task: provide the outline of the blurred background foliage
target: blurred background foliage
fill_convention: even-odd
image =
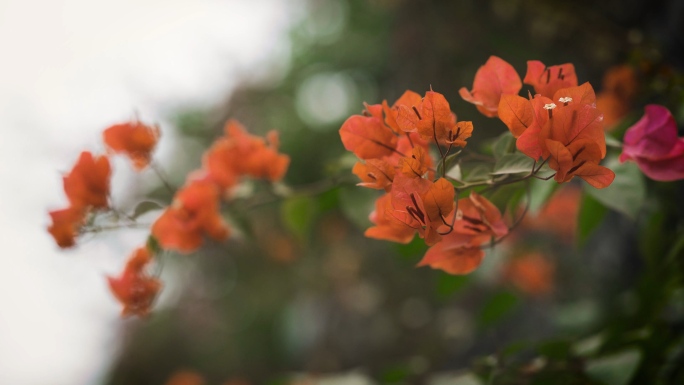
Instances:
[[[209,244],[194,256],[164,255],[164,277],[169,292],[149,319],[126,321],[119,355],[108,377],[107,384],[163,384],[177,370],[200,372],[209,383],[316,383],[314,378],[338,377],[336,384],[684,384],[684,290],[683,281],[684,227],[683,184],[647,181],[632,164],[618,166],[619,186],[599,193],[575,183],[557,189],[554,182],[534,183],[530,214],[504,243],[489,251],[483,266],[470,276],[453,276],[426,268],[413,268],[427,249],[419,238],[404,246],[363,237],[377,192],[356,187],[350,169],[355,159],[343,150],[337,130],[347,117],[361,111],[363,103],[392,102],[408,89],[423,93],[431,87],[446,96],[460,120],[472,120],[476,129],[468,147],[485,150],[506,128],[500,121],[482,116],[456,93],[461,86],[470,88],[476,70],[492,55],[501,56],[524,75],[527,59],[552,64],[574,62],[580,82],[589,81],[600,91],[604,74],[611,66],[628,64],[636,74],[639,91],[628,100],[633,108],[609,133],[617,139],[641,116],[644,103],[658,103],[668,106],[681,124],[684,119],[682,67],[684,1],[622,0],[552,2],[535,0],[395,1],[389,0],[314,0],[292,4],[303,7],[302,17],[290,33],[290,44],[277,53],[269,74],[244,74],[244,85],[217,105],[174,111],[177,131],[182,137],[177,163],[165,165],[175,185],[181,185],[187,171],[199,166],[202,151],[219,135],[227,118],[240,119],[253,133],[280,130],[283,150],[293,160],[283,185],[297,192],[280,200],[266,183],[244,185],[246,199],[226,205],[224,214],[239,234],[226,244]],[[160,185],[148,198],[169,202],[172,196]],[[514,190],[498,191],[503,206]]]

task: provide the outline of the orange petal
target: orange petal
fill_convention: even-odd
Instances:
[[[502,95],[498,108],[498,115],[500,119],[509,129],[515,138],[518,138],[534,121],[534,112],[530,101],[517,95]]]
[[[352,152],[362,159],[368,159],[379,158],[392,155],[397,146],[397,138],[393,133],[391,129],[384,125],[381,119],[374,117],[367,117],[359,115],[354,115],[345,121],[339,131],[343,143],[346,149]]]

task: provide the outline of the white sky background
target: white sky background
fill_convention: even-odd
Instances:
[[[111,234],[68,251],[59,251],[45,229],[49,220],[47,211],[66,205],[60,173],[70,169],[81,150],[102,151],[101,130],[114,123],[130,119],[136,111],[143,121],[156,122],[168,128],[165,114],[184,104],[206,106],[222,100],[235,83],[237,73],[250,76],[268,66],[255,64],[287,50],[286,31],[295,14],[280,0],[0,0],[0,384],[72,385],[97,383],[118,348],[117,333],[125,321],[119,320],[119,306],[107,291],[104,274],[118,274],[131,250],[143,242],[145,232]],[[130,173],[123,181],[136,180],[125,161],[116,161],[115,172]],[[167,128],[160,155],[169,159],[172,139]]]

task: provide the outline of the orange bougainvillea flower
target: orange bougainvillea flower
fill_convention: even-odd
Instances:
[[[150,251],[145,247],[141,247],[135,251],[128,261],[124,270],[119,277],[107,277],[109,285],[111,291],[117,299],[124,307],[122,311],[122,316],[134,315],[143,316],[147,315],[153,302],[162,286],[159,280],[148,275],[144,270],[152,258]]]
[[[277,132],[272,131],[267,134],[267,139],[248,134],[244,127],[238,122],[230,119],[225,125],[225,137],[218,139],[205,154],[203,160],[203,167],[207,174],[207,178],[215,183],[224,191],[238,183],[243,176],[247,176],[275,181],[282,179],[289,165],[290,159],[287,155],[278,153],[279,139]]]
[[[442,94],[432,91],[428,91],[420,104],[416,106],[398,105],[399,109],[395,119],[397,124],[404,132],[417,132],[423,139],[436,141],[438,144],[453,145],[463,147],[466,145],[466,139],[472,135],[473,127],[471,122],[458,122],[455,114],[451,112],[449,104]]]
[[[596,99],[594,91],[589,83],[585,83],[580,86],[559,89],[554,92],[553,100],[538,94],[530,101],[515,95],[503,96],[500,103],[500,117],[517,140],[516,145],[519,150],[535,160],[542,158],[549,161],[549,166],[556,171],[555,180],[560,183],[571,180],[573,176],[579,176],[596,188],[602,188],[611,184],[614,178],[614,172],[598,164],[606,156],[606,146],[602,123],[603,115],[596,107]]]
[[[523,82],[534,87],[536,93],[546,97],[551,98],[558,89],[578,86],[578,82],[573,63],[569,63],[547,67],[540,61],[533,60],[527,62],[527,72]]]
[[[462,87],[459,91],[460,96],[466,101],[474,104],[481,113],[489,117],[496,117],[498,112],[498,108],[502,95],[516,95],[522,87],[522,83],[518,74],[512,66],[507,62],[496,56],[490,56],[486,63],[478,69],[474,81],[472,90],[468,91],[467,87]]]
[[[604,75],[603,79],[601,92],[597,96],[596,105],[604,114],[604,126],[606,130],[612,129],[630,110],[633,100],[637,93],[638,87],[638,80],[634,69],[628,65],[620,65],[609,68]]]
[[[382,118],[371,114],[371,116],[356,115],[352,116],[345,121],[339,131],[341,139],[345,149],[352,152],[361,159],[375,159],[390,156],[395,152],[398,139],[392,129],[385,125]]]
[[[446,226],[446,217],[453,211],[455,192],[453,186],[442,177],[434,183],[426,179],[400,173],[395,176],[391,194],[391,201],[393,209],[389,214],[409,228],[415,229],[428,245],[433,245],[441,240],[439,229]]]
[[[110,190],[110,183],[111,169],[109,161],[106,156],[102,156],[94,157],[89,151],[83,151],[76,164],[69,174],[63,177],[63,183],[65,192],[73,207],[85,207],[104,208],[108,207],[108,197]]]
[[[103,135],[104,142],[109,149],[116,153],[125,153],[131,160],[135,169],[140,170],[146,167],[150,162],[152,152],[156,146],[161,132],[157,126],[149,126],[137,121],[114,125],[104,130]]]
[[[391,190],[391,185],[395,175],[395,168],[387,160],[381,159],[369,159],[364,162],[366,163],[357,162],[351,171],[363,181],[357,184],[359,186],[377,189],[383,189],[387,191]]]
[[[497,239],[502,237],[508,233],[508,229],[503,220],[500,212],[490,201],[472,191],[469,197],[460,199],[458,203],[458,211],[451,215],[456,215],[453,231],[443,236],[442,241],[431,247],[417,266],[429,266],[435,269],[440,269],[450,274],[468,274],[477,268],[480,264],[484,255],[481,245],[493,238]],[[455,219],[450,216],[449,221]]]
[[[178,251],[184,253],[192,252],[201,246],[204,235],[220,241],[227,239],[229,235],[229,231],[219,212],[219,192],[215,185],[208,180],[196,180],[191,182],[177,193],[172,204],[159,218],[152,226],[152,233],[164,249]]]
[[[384,194],[375,202],[375,209],[369,216],[370,221],[375,225],[365,231],[364,236],[371,238],[385,240],[406,244],[412,240],[417,231],[416,229],[406,225],[404,221],[398,220],[393,212],[392,199],[390,194]]]
[[[422,98],[419,94],[410,90],[408,90],[390,107],[385,99],[382,104],[382,108],[385,115],[385,123],[395,132],[399,134],[405,133],[400,128],[396,120],[396,118],[399,112],[399,106],[404,105],[410,108],[420,105]],[[370,112],[374,114],[374,110]]]
[[[503,278],[510,282],[521,291],[530,295],[542,295],[547,294],[553,290],[554,276],[554,264],[540,253],[534,252],[509,259],[506,264],[503,270]]]
[[[164,385],[204,385],[205,381],[203,377],[199,374],[192,371],[182,370],[174,373],[167,381]]]
[[[48,212],[52,220],[52,224],[48,227],[48,231],[53,237],[60,248],[68,248],[75,245],[75,238],[78,234],[78,231],[84,219],[84,212],[83,208],[70,206],[69,208]]]

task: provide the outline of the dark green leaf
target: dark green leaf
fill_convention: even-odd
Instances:
[[[488,327],[496,323],[513,310],[518,301],[518,297],[513,293],[506,291],[501,291],[492,296],[487,302],[481,310],[478,319],[478,324],[482,327]]]
[[[606,207],[591,196],[587,194],[582,194],[581,204],[578,221],[578,241],[579,245],[583,245],[589,237],[592,232],[600,225],[607,211]]]
[[[453,275],[445,273],[440,273],[437,284],[437,291],[440,297],[444,299],[451,298],[456,293],[465,287],[471,280],[470,275]]]
[[[539,354],[550,359],[555,360],[565,360],[571,356],[571,352],[572,344],[567,340],[552,340],[548,341],[545,341],[538,346],[538,350]]]

